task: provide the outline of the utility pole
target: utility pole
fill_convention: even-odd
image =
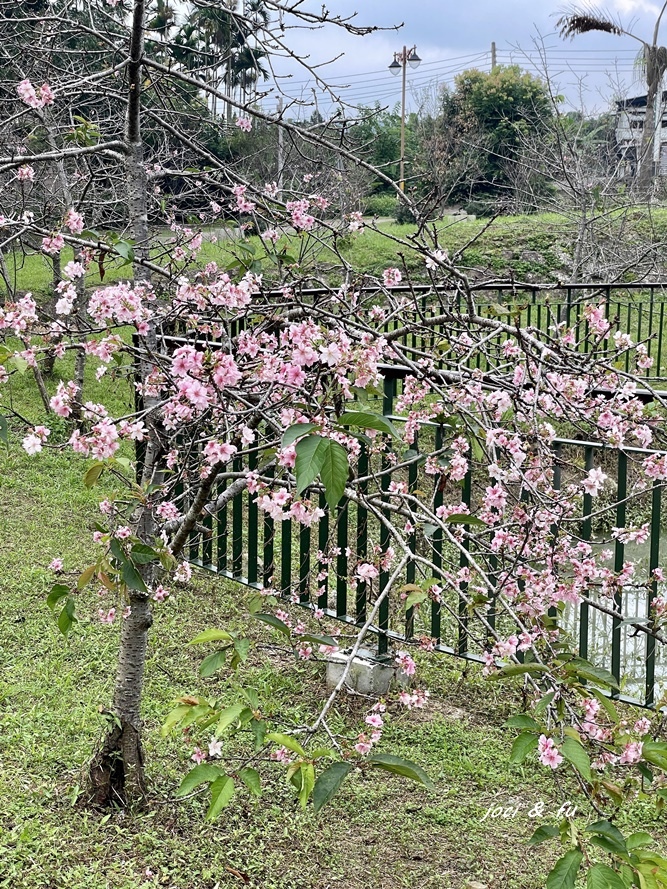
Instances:
[[[496,68],[497,64],[496,44],[494,40],[491,44],[491,69],[492,73]]]
[[[389,70],[395,75],[402,70],[402,90],[401,113],[400,148],[400,164],[399,187],[401,191],[405,191],[405,119],[406,97],[406,85],[407,65],[409,64],[412,68],[416,68],[420,64],[421,60],[417,54],[415,45],[409,51],[405,45],[400,53],[394,53],[394,58],[392,62],[389,66]]]
[[[278,192],[277,197],[282,200],[283,182],[284,150],[284,135],[282,125],[282,117],[283,105],[282,96],[279,96],[277,104],[278,125],[277,164],[277,180]]]

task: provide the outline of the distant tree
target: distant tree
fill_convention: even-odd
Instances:
[[[431,168],[431,186],[454,201],[486,197],[494,200],[512,190],[512,183],[516,181],[516,166],[520,161],[521,150],[527,140],[545,131],[553,114],[549,93],[543,81],[515,66],[499,66],[490,73],[472,69],[464,72],[456,78],[454,90],[443,90],[439,114],[428,131],[422,131],[426,146],[420,153],[421,159],[438,152],[442,162]]]

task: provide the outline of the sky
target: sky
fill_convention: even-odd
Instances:
[[[285,40],[295,52],[307,58],[324,80],[335,85],[335,92],[353,105],[378,103],[391,108],[400,102],[401,76],[394,77],[387,69],[395,51],[415,45],[422,62],[417,70],[408,69],[408,108],[429,103],[441,84],[451,84],[456,74],[471,66],[490,71],[492,40],[496,43],[498,64],[516,64],[535,73],[544,73],[544,58],[555,91],[565,97],[564,107],[595,113],[607,110],[614,98],[644,93],[634,62],[640,44],[628,37],[605,34],[587,34],[565,41],[556,34],[556,19],[565,6],[557,0],[330,0],[327,5],[332,14],[347,16],[357,13],[353,21],[360,26],[377,25],[384,29],[360,38],[331,25],[315,31],[299,28],[287,30]],[[302,113],[308,116],[316,106],[325,116],[334,107],[333,100],[318,88],[313,74],[289,59],[276,59],[274,67],[286,97],[308,103]],[[606,9],[625,28],[650,42],[659,8],[648,0],[612,0]],[[302,0],[301,9],[319,12],[321,0]],[[275,108],[276,92],[261,102],[267,110]],[[667,15],[661,42],[667,43]]]

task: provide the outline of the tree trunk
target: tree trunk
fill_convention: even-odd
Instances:
[[[152,623],[149,593],[129,591],[130,615],[123,619],[119,655],[110,728],[90,766],[88,800],[96,806],[120,805],[138,808],[146,803],[146,784],[141,736],[141,714],[140,709],[149,629]],[[141,133],[141,94],[144,41],[145,0],[134,0],[128,75],[129,84],[126,140],[128,201],[130,221],[135,241],[135,258],[140,261],[149,257],[149,235],[147,217],[147,182]],[[148,454],[144,475],[157,476],[161,452],[159,431],[156,419],[148,420],[149,431]],[[150,508],[140,507],[136,520],[136,532],[141,541],[151,544],[155,535],[155,522]],[[150,281],[150,271],[138,262],[134,263],[134,282]],[[153,581],[153,570],[150,564],[138,568],[149,591]],[[152,325],[146,337],[150,344],[155,344],[155,331]],[[143,362],[140,371],[143,380],[150,371],[150,365]],[[145,407],[152,407],[151,399],[146,399]]]
[[[647,193],[652,189],[654,175],[654,161],[653,157],[656,132],[656,100],[661,81],[650,78],[648,85],[646,109],[638,162],[638,186],[643,195]]]
[[[142,808],[146,801],[146,784],[144,770],[144,758],[141,740],[141,725],[140,706],[146,656],[148,631],[152,623],[149,595],[134,592],[130,599],[130,615],[122,621],[120,649],[114,697],[113,710],[110,714],[111,726],[99,750],[93,758],[89,772],[88,802],[97,807],[115,805]]]

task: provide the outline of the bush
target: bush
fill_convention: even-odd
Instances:
[[[397,201],[396,197],[391,194],[381,193],[368,196],[365,201],[364,210],[365,215],[383,217],[393,217],[395,213]]]
[[[473,200],[461,208],[469,215],[473,215],[479,218],[487,218],[492,216],[495,209],[492,201]]]
[[[412,224],[416,222],[416,219],[411,209],[401,200],[396,200],[394,207],[394,218],[398,224]]]

